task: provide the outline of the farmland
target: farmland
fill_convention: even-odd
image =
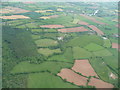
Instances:
[[[93,88],[91,89],[98,88],[118,88],[118,69],[119,71],[118,62],[118,55],[120,43],[118,42],[119,36],[117,24],[117,18],[118,16],[116,11],[117,9],[117,3],[115,2],[106,3],[106,2],[102,3],[94,2],[95,3],[89,2],[36,2],[8,2],[3,2],[2,9],[2,16],[0,16],[2,20],[2,51],[2,55],[3,59],[2,63],[3,71],[3,88]]]

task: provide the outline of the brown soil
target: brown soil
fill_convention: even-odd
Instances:
[[[63,28],[65,26],[59,25],[42,25],[39,27],[46,28]]]
[[[73,70],[80,73],[85,76],[94,76],[98,77],[98,76],[90,64],[88,60],[75,60],[74,66],[72,67],[72,71]]]
[[[20,8],[15,7],[11,7],[9,6],[4,8],[3,8],[1,12],[0,13],[22,13],[31,12],[29,10],[25,10]]]
[[[91,78],[89,83],[88,84],[88,85],[93,86],[95,86],[97,88],[111,88],[115,87],[111,84],[103,81],[99,79],[93,78]]]
[[[106,24],[104,25],[108,25],[108,24],[98,21],[94,18],[86,15],[81,14],[81,16],[82,16],[96,23],[103,25]]]
[[[87,26],[98,33],[98,34],[103,35],[105,34],[99,29],[95,26],[93,25],[87,25]]]
[[[83,25],[88,25],[88,23],[83,21],[79,21],[78,24]]]
[[[83,27],[76,27],[74,28],[70,28],[62,29],[58,29],[58,31],[63,32],[80,32],[89,31]]]
[[[82,85],[82,86],[86,86],[87,80],[87,78],[86,78],[82,76],[81,76],[73,71],[69,69],[65,68],[66,69],[62,69],[60,73],[56,74],[59,76],[63,79],[64,79],[69,82],[73,83],[79,86]]]
[[[10,16],[0,16],[0,18],[5,19],[29,19],[29,17],[22,15],[12,15]]]

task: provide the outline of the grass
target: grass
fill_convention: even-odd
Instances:
[[[109,76],[111,72],[115,74],[107,65],[106,62],[103,62],[105,61],[101,58],[91,58],[93,59],[89,59],[90,63],[94,69],[96,73],[97,73],[101,80],[102,79],[104,81],[115,84],[119,83],[117,81],[117,79],[113,79],[109,77]]]
[[[111,52],[106,49],[102,50],[93,52],[94,55],[97,56],[102,56],[100,57],[105,56],[111,56],[113,54]]]
[[[89,51],[93,51],[91,52],[101,50],[105,48],[99,45],[94,43],[91,43],[87,45],[88,46],[83,47]]]
[[[82,48],[78,47],[73,47],[73,53],[74,59],[84,59],[82,58],[86,59],[92,56],[92,54],[86,50]]]
[[[26,73],[34,72],[43,71],[47,71],[47,70],[55,74],[56,74],[63,68],[71,68],[72,66],[72,64],[63,62],[57,62],[47,61],[40,64],[31,64],[27,61],[23,61],[25,62],[22,62],[15,66],[11,72],[12,73],[23,73],[28,72]]]
[[[70,47],[66,48],[66,49],[64,53],[59,55],[55,55],[49,58],[48,60],[53,61],[51,60],[61,61],[73,63],[74,61],[73,56],[73,52],[71,47]]]
[[[39,26],[37,24],[33,23],[24,24],[27,26],[25,27],[32,28],[38,28]]]
[[[42,36],[38,35],[32,35],[32,38],[34,39],[38,39]]]
[[[55,53],[61,53],[61,50],[59,49],[54,49],[44,48],[40,48],[39,50],[38,48],[38,53],[42,54],[46,56],[49,56]]]
[[[70,62],[70,60],[68,60],[63,56],[65,55],[55,55],[47,59],[50,61],[54,60],[59,61]]]
[[[105,39],[104,41],[104,45],[103,46],[107,48],[110,48],[111,46],[111,41],[109,39]]]
[[[102,38],[96,35],[81,35],[78,37],[76,37],[71,40],[65,44],[67,45],[65,46],[73,46],[71,47],[78,46],[83,47],[89,44],[90,43],[95,43],[99,45],[103,45],[103,41]]]
[[[63,81],[60,77],[52,75],[52,74],[45,72],[43,73],[30,74],[28,78],[28,82],[27,87],[30,88],[78,88],[78,87],[71,84]]]
[[[50,39],[39,39],[41,40],[36,40],[35,42],[38,47],[43,47],[56,46],[58,45],[58,42],[54,40]]]
[[[43,32],[43,30],[41,29],[31,29],[32,34],[33,33],[35,33],[38,32],[36,33]]]

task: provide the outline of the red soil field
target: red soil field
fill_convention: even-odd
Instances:
[[[103,35],[105,34],[99,29],[95,26],[93,25],[87,25],[87,26],[98,33],[98,34]]]
[[[51,16],[47,16],[51,18],[56,18],[60,16],[56,15],[53,15]]]
[[[107,25],[107,24],[96,20],[96,19],[86,15],[81,14],[81,16],[82,16],[96,23],[103,25],[103,24]]]
[[[73,71],[78,72],[85,76],[94,76],[98,77],[98,76],[90,64],[88,60],[75,60],[74,67],[73,65],[72,70],[75,70]]]
[[[116,27],[120,28],[120,24],[117,24]]]
[[[56,74],[59,76],[63,79],[66,79],[66,81],[73,83],[79,86],[82,86],[80,85],[85,86],[86,86],[87,80],[87,78],[86,78],[82,76],[81,76],[73,71],[69,69],[65,68],[66,69],[62,69],[60,73]]]
[[[11,7],[9,6],[4,8],[3,7],[2,12],[0,12],[1,13],[22,13],[31,12],[29,10],[25,10],[20,8],[15,7]]]
[[[78,24],[84,25],[88,25],[88,23],[83,21],[79,21]]]
[[[39,27],[46,28],[63,28],[65,26],[59,25],[42,25]]]
[[[76,27],[74,28],[70,28],[62,29],[58,29],[58,31],[63,32],[80,32],[89,31],[83,27]]]
[[[95,86],[97,88],[113,88],[115,87],[111,84],[103,81],[95,78],[91,78],[89,83],[88,84],[88,85],[93,86]]]
[[[120,44],[116,43],[112,43],[112,48],[120,48]]]

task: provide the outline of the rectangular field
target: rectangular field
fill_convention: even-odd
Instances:
[[[82,27],[76,27],[74,28],[68,28],[62,29],[58,29],[59,32],[83,32],[88,31],[86,28]]]

